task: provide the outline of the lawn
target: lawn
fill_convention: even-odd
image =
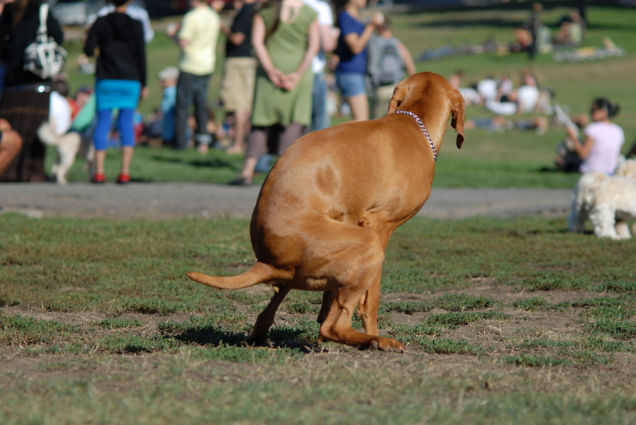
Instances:
[[[624,128],[627,140],[624,153],[636,138],[636,122],[630,118],[636,115],[636,101],[628,89],[636,72],[636,9],[589,7],[588,12],[589,26],[585,41],[585,46],[600,47],[602,38],[607,36],[628,52],[624,57],[580,63],[556,62],[550,54],[541,55],[531,62],[525,54],[498,55],[493,53],[465,56],[451,56],[437,60],[415,61],[418,71],[432,71],[448,76],[457,69],[464,69],[466,84],[491,75],[497,77],[506,71],[516,83],[523,68],[532,68],[541,84],[554,90],[554,100],[567,107],[574,113],[586,113],[592,100],[598,96],[606,96],[620,104],[621,111],[615,121]],[[565,135],[561,128],[552,126],[542,135],[529,131],[491,132],[479,129],[467,131],[465,147],[459,152],[452,144],[449,132],[441,153],[435,185],[449,187],[543,187],[569,188],[575,185],[578,176],[547,171],[553,164],[556,146]],[[392,14],[395,32],[416,58],[425,50],[447,45],[460,46],[468,43],[479,44],[489,39],[502,43],[512,41],[514,28],[528,19],[528,12],[516,8],[500,10],[438,11],[413,14]],[[169,152],[158,148],[139,147],[135,155],[132,174],[137,181],[188,181],[224,183],[236,175],[242,164],[242,158],[215,149],[206,156],[197,155],[192,152]],[[156,36],[148,48],[150,96],[139,106],[146,115],[159,105],[161,92],[156,75],[164,66],[177,64],[178,52],[173,42],[163,33],[167,24],[178,19],[168,18],[154,22]],[[67,44],[69,55],[67,69],[73,89],[85,84],[92,84],[93,76],[77,73],[75,64],[80,50],[80,33],[75,29]],[[217,94],[222,72],[216,72],[212,78],[209,97],[220,121],[223,114],[219,108]],[[543,21],[554,28],[560,17],[568,13],[568,8],[552,8],[546,10]],[[70,181],[84,182],[89,179],[82,160],[76,162],[70,173]],[[119,152],[110,149],[106,165],[108,174],[115,175],[118,171]],[[484,107],[471,106],[466,110],[467,119],[491,115]],[[220,41],[218,55],[218,69],[222,69],[224,41]],[[48,168],[52,164],[55,152],[51,151],[47,159]],[[346,118],[336,117],[334,123],[342,122]],[[525,114],[519,118],[530,118],[531,114]]]
[[[0,220],[0,424],[136,424],[467,424],[632,424],[636,422],[636,278],[633,266],[636,239],[617,242],[568,232],[565,218],[541,218],[438,220],[417,217],[398,229],[389,243],[383,270],[379,321],[380,333],[402,341],[407,347],[405,354],[385,353],[318,341],[317,317],[321,293],[293,291],[281,306],[265,347],[253,347],[245,341],[257,316],[272,295],[272,288],[262,285],[238,291],[218,291],[187,280],[185,272],[193,270],[222,275],[238,274],[254,262],[247,219],[120,220],[55,218],[36,219],[5,213]],[[592,97],[602,93],[616,99],[623,108],[618,120],[631,142],[636,132],[636,100],[629,89],[636,67],[636,9],[590,8],[589,42],[596,43],[606,34],[629,51],[627,57],[580,64],[555,63],[548,55],[530,63],[525,56],[481,55],[417,63],[418,68],[448,74],[461,66],[470,80],[506,71],[516,74],[531,65],[543,83],[555,88],[559,102],[584,113]],[[563,131],[552,128],[545,133],[469,131],[462,151],[456,150],[449,130],[436,171],[436,186],[493,187],[573,187],[578,176],[540,170],[549,165]],[[431,12],[393,17],[396,30],[414,53],[449,43],[480,42],[491,36],[500,41],[510,40],[513,29],[528,13],[512,9],[500,11]],[[140,182],[180,181],[223,182],[235,176],[243,158],[215,150],[206,155],[140,146],[135,153],[133,178]],[[177,58],[173,48],[158,30],[149,61],[152,75]],[[82,161],[75,162],[70,181],[87,181]],[[118,154],[110,150],[106,169],[116,173]],[[549,9],[545,19],[554,23],[567,9]],[[143,109],[158,103],[157,81]],[[89,76],[73,75],[73,85],[89,82]],[[485,116],[481,108],[470,108],[467,116]],[[69,46],[72,62],[79,44]],[[219,87],[217,74],[211,92]],[[159,30],[168,20],[154,23]]]
[[[320,293],[295,291],[281,306],[266,347],[249,347],[245,341],[254,320],[273,292],[265,285],[235,292],[214,290],[188,281],[183,274],[190,269],[222,274],[238,273],[253,262],[245,220],[106,221],[51,218],[38,220],[6,214],[0,222],[0,423],[84,424],[89,423],[146,424],[191,423],[354,424],[460,424],[467,420],[479,424],[593,423],[626,424],[636,421],[636,276],[631,266],[636,240],[620,243],[567,233],[563,219],[536,219],[440,221],[416,218],[397,231],[390,243],[385,263],[379,321],[381,333],[401,340],[408,348],[403,354],[366,351],[317,340]]]

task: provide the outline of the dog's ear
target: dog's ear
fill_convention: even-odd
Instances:
[[[464,104],[465,102],[463,97],[459,91],[453,89],[450,96],[451,102],[451,112],[452,116],[451,125],[455,130],[457,134],[456,144],[457,148],[461,148],[465,138],[464,133],[464,119],[465,121]]]
[[[387,111],[387,115],[395,112],[397,109],[403,102],[408,92],[408,85],[403,83],[399,83],[395,88]]]

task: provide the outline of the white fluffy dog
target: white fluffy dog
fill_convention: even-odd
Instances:
[[[631,178],[636,180],[636,160],[626,160],[625,158],[621,157],[618,164],[616,174],[618,176],[622,176]]]
[[[603,173],[597,172],[586,173],[580,178],[573,195],[571,214],[568,221],[569,230],[582,232],[587,219],[591,219],[594,229],[594,234],[598,237],[605,237],[615,239],[627,239],[631,237],[626,220],[636,219],[636,161],[630,161],[622,160],[615,176],[609,176]],[[636,232],[636,223],[631,231]]]
[[[58,184],[67,184],[66,173],[73,163],[79,150],[81,143],[81,138],[79,134],[75,132],[60,134],[56,134],[55,125],[52,121],[45,121],[38,129],[37,133],[40,140],[46,144],[56,146],[57,154],[56,161],[52,168],[52,172],[56,177]]]
[[[59,184],[67,184],[66,173],[73,163],[81,145],[81,136],[75,132],[68,132],[72,123],[72,114],[70,105],[66,97],[61,94],[57,91],[53,90],[50,95],[49,114],[48,120],[43,123],[37,130],[37,135],[42,142],[48,145],[56,146],[57,154],[56,161],[52,168],[52,172]]]

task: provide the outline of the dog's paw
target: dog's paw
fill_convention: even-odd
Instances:
[[[397,352],[403,353],[405,349],[404,345],[398,341],[394,339],[382,337],[376,337],[370,341],[370,348],[377,349],[382,351]]]

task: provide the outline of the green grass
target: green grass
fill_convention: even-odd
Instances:
[[[541,55],[531,62],[525,54],[498,55],[492,54],[448,57],[437,60],[415,62],[418,71],[433,71],[449,77],[456,69],[464,69],[466,85],[490,75],[498,76],[507,72],[515,82],[524,68],[532,68],[542,84],[553,89],[560,104],[568,106],[573,113],[587,113],[591,101],[597,96],[607,96],[620,104],[621,110],[615,121],[625,129],[626,138],[625,153],[636,136],[636,123],[630,118],[636,114],[636,100],[627,91],[636,72],[636,8],[588,7],[589,26],[585,41],[585,46],[598,47],[606,35],[627,51],[626,57],[580,63],[557,63],[550,54]],[[520,131],[490,132],[483,130],[467,130],[465,147],[460,151],[455,148],[451,129],[447,134],[437,167],[435,187],[520,187],[573,188],[579,176],[541,170],[552,167],[556,145],[564,136],[563,129],[551,128],[542,135]],[[500,9],[442,11],[408,14],[391,14],[396,35],[402,39],[416,59],[422,51],[446,45],[458,46],[493,39],[502,44],[513,40],[513,29],[528,19],[528,11],[518,8]],[[136,151],[132,168],[133,180],[141,182],[161,182],[170,181],[224,183],[236,176],[242,165],[242,158],[214,151],[205,156],[192,152],[173,152],[156,148],[140,147]],[[179,19],[168,18],[155,22],[156,36],[148,48],[149,85],[150,95],[139,106],[146,115],[160,104],[161,92],[156,75],[164,66],[177,64],[178,52],[173,42],[162,32],[167,23]],[[77,74],[76,61],[82,47],[77,34],[66,45],[70,55],[66,67],[73,90],[83,84],[92,84],[93,76]],[[218,67],[211,81],[209,98],[217,113],[217,121],[221,120],[223,113],[216,105],[222,69],[224,40],[220,40],[217,54]],[[551,7],[545,11],[543,21],[554,29],[558,20],[570,10],[562,7]],[[84,182],[89,180],[82,161],[77,161],[70,172],[69,181]],[[119,168],[119,154],[114,150],[109,150],[106,163],[107,174],[115,176]],[[484,107],[467,107],[466,118],[490,116]],[[51,166],[55,153],[51,150],[47,156],[47,170]],[[334,122],[343,122],[346,118],[336,118]],[[519,118],[529,118],[528,113]]]
[[[23,344],[27,345],[41,343],[48,343],[52,342],[55,336],[64,336],[79,331],[76,327],[54,321],[40,320],[19,315],[11,316],[6,316],[0,313],[0,342],[11,345],[14,344]]]
[[[268,303],[272,290],[262,286],[240,291],[217,291],[189,281],[184,274],[192,269],[225,276],[242,272],[254,261],[247,220],[222,220],[120,221],[55,218],[33,219],[5,213],[0,222],[0,424],[209,424],[422,424],[624,424],[636,422],[636,383],[633,365],[636,360],[636,275],[631,266],[636,240],[616,242],[568,232],[565,218],[472,219],[451,221],[416,218],[397,230],[389,244],[383,269],[379,324],[381,333],[406,343],[405,354],[381,353],[319,341],[316,319],[321,293],[292,291],[280,308],[265,348],[246,344],[255,317]],[[596,46],[605,34],[628,50],[628,57],[592,63],[561,64],[544,55],[531,64],[525,56],[484,55],[417,63],[418,69],[448,74],[463,67],[468,81],[492,73],[509,72],[513,75],[530,65],[544,83],[556,89],[558,101],[584,113],[592,97],[602,93],[618,100],[623,110],[617,121],[631,140],[635,131],[636,99],[627,92],[636,67],[635,9],[593,8],[589,10],[591,25],[586,40]],[[499,187],[573,187],[576,176],[538,171],[549,164],[562,131],[553,129],[544,134],[469,132],[463,151],[454,149],[449,131],[436,172],[436,186]],[[528,17],[525,10],[430,12],[394,17],[394,27],[413,53],[447,44],[482,41],[491,36],[501,42],[511,39],[513,27]],[[223,182],[236,175],[242,159],[213,151],[204,158],[196,153],[140,148],[135,153],[133,177],[142,182],[184,181]],[[156,71],[177,61],[175,48],[159,31],[150,56],[151,97],[141,105],[146,112],[159,102]],[[71,172],[71,181],[87,181],[79,160]],[[116,173],[118,152],[108,151],[107,172]],[[546,21],[555,22],[567,9],[557,8],[546,11]],[[93,77],[72,75],[73,86],[90,82]],[[80,45],[69,45],[71,66]],[[211,86],[211,100],[218,87],[218,73]],[[467,116],[481,116],[485,111],[471,108]]]
[[[634,250],[634,240],[618,243],[565,232],[565,219],[473,219],[457,221],[440,221],[416,218],[397,231],[389,244],[383,276],[380,333],[400,340],[408,346],[405,354],[386,354],[318,341],[316,317],[322,294],[293,291],[280,308],[266,347],[250,347],[246,341],[256,315],[265,306],[272,291],[262,287],[244,291],[218,291],[189,282],[183,274],[190,269],[229,275],[245,269],[253,260],[245,220],[106,221],[57,218],[34,219],[6,214],[0,224],[0,383],[2,423],[189,423],[350,423],[351,417],[374,424],[457,423],[462,419],[477,423],[536,423],[551,418],[570,423],[599,422],[617,424],[633,422],[636,403],[632,367],[636,354],[634,319],[636,299],[630,285],[636,277],[628,265]],[[537,281],[563,284],[537,287]]]

